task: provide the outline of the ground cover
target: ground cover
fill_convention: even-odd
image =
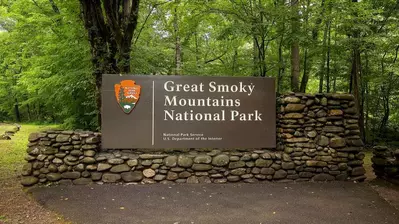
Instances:
[[[39,125],[23,124],[20,131],[15,134],[12,138],[12,140],[0,140],[0,219],[0,223],[30,223],[34,224],[51,223],[55,223],[59,224],[66,223],[62,217],[44,208],[28,194],[24,190],[19,183],[21,168],[25,162],[24,158],[26,154],[26,146],[28,142],[28,137],[30,133],[57,127],[53,125]],[[12,127],[12,125],[0,124],[0,134]]]

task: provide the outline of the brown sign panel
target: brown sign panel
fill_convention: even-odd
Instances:
[[[102,98],[102,147],[108,149],[153,148],[271,148],[276,146],[275,80],[271,78],[249,77],[166,76],[142,75],[103,75]]]

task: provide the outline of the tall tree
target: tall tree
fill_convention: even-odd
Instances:
[[[363,106],[360,101],[362,101],[360,92],[361,76],[361,61],[360,38],[360,32],[359,27],[355,26],[353,30],[351,35],[354,40],[353,42],[352,55],[351,69],[350,78],[350,92],[354,94],[355,100],[355,105],[358,111],[359,118],[358,122],[359,126],[360,134],[364,142],[365,141],[364,120],[363,110]],[[353,16],[356,25],[358,23],[358,14],[355,8]],[[358,3],[358,0],[352,0],[352,3]]]
[[[299,20],[299,0],[291,0],[292,15],[291,24],[292,34],[291,53],[291,90],[295,92],[299,92],[299,87],[300,65],[300,52],[298,35],[300,23]]]
[[[175,75],[181,75],[182,73],[182,56],[181,43],[179,29],[179,14],[178,9],[180,1],[181,0],[175,0],[175,4],[173,16],[173,22],[175,41]]]
[[[109,73],[113,74],[118,73],[128,73],[131,71],[130,62],[130,58],[132,39],[135,30],[137,26],[137,22],[139,14],[139,6],[140,0],[80,0],[80,4],[85,27],[88,33],[88,38],[90,43],[92,56],[92,63],[94,67],[93,75],[96,81],[97,96],[96,99],[98,111],[98,123],[101,127],[101,96],[102,74]]]

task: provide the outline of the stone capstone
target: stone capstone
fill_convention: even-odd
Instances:
[[[287,105],[284,110],[286,112],[295,112],[302,111],[306,106],[302,104],[293,104],[291,103]]]
[[[293,96],[287,96],[289,97],[285,97],[284,100],[285,103],[300,103],[301,101],[301,99],[297,97]]]
[[[65,142],[69,142],[70,136],[70,135],[61,134],[56,137],[56,142],[61,142],[59,143]]]
[[[29,142],[34,142],[38,140],[39,140],[40,136],[39,137],[39,133],[31,133],[28,138]]]

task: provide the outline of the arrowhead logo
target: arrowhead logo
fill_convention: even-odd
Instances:
[[[122,80],[119,84],[115,84],[115,94],[117,101],[124,113],[128,114],[133,110],[137,103],[140,97],[141,86],[134,83],[136,82],[132,80]]]

